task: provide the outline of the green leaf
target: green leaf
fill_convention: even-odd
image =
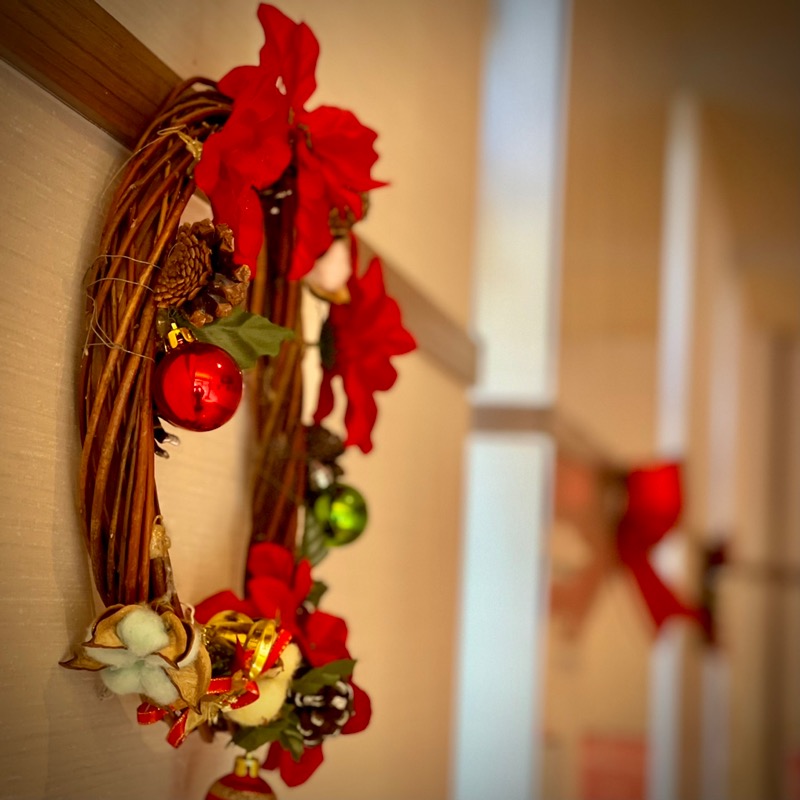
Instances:
[[[318,607],[322,598],[329,588],[323,581],[315,580],[313,583],[308,595],[306,601],[316,608]]]
[[[302,694],[314,694],[318,692],[325,686],[332,686],[341,679],[352,675],[356,661],[351,659],[334,661],[309,671],[292,683],[292,691]]]
[[[308,560],[313,567],[318,564],[329,554],[329,549],[326,542],[323,525],[310,508],[306,508],[305,517],[304,532],[300,549],[300,557]]]
[[[276,741],[280,739],[283,732],[283,725],[270,724],[266,726],[252,727],[242,727],[233,734],[232,739],[234,743],[249,752],[254,750],[266,743]]]
[[[284,731],[280,739],[280,742],[284,749],[289,751],[294,761],[299,762],[305,749],[304,743],[301,734],[295,729],[290,728]]]
[[[198,340],[216,345],[226,350],[237,362],[241,369],[247,369],[253,367],[260,356],[277,356],[282,342],[294,338],[294,332],[270,322],[266,317],[237,309],[232,314],[213,323],[199,328],[191,328]]]

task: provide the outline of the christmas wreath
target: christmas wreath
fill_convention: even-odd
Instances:
[[[363,730],[372,714],[368,695],[354,682],[345,621],[319,607],[326,587],[313,579],[312,568],[332,547],[352,542],[366,528],[367,508],[361,493],[344,483],[337,459],[349,445],[368,453],[377,413],[374,393],[388,390],[398,377],[390,358],[415,349],[414,339],[403,327],[397,303],[386,295],[379,258],[359,265],[359,245],[351,229],[367,212],[367,192],[384,184],[373,177],[375,134],[350,112],[329,106],[305,108],[314,91],[319,45],[310,28],[263,4],[257,12],[266,37],[257,65],[235,68],[217,83],[196,77],[176,87],[142,136],[116,188],[102,233],[98,257],[87,274],[88,329],[79,378],[79,425],[83,445],[78,477],[80,513],[96,589],[105,607],[65,667],[96,671],[111,693],[140,695],[139,723],[167,723],[167,740],[176,748],[195,730],[208,740],[222,733],[243,749],[233,772],[210,788],[209,799],[244,792],[273,796],[259,770],[277,770],[289,787],[306,781],[321,763],[326,739]],[[190,607],[179,597],[169,558],[169,536],[155,486],[155,461],[176,438],[161,422],[200,432],[222,426],[236,411],[243,389],[243,368],[253,395],[255,456],[252,472],[252,525],[244,597],[224,590]],[[323,379],[312,425],[302,421],[302,358],[313,349],[303,339],[301,300],[309,290],[331,305],[313,348],[319,355]],[[338,376],[346,397],[344,441],[321,425],[335,405],[332,383]],[[183,220],[187,203],[200,189],[211,204],[213,219]],[[263,766],[252,752],[269,744]]]

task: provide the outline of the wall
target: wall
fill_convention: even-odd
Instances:
[[[13,70],[0,64],[0,86],[8,111],[0,124],[4,180],[2,270],[12,291],[0,298],[6,343],[0,355],[3,482],[0,513],[5,637],[0,664],[10,694],[4,706],[0,794],[10,798],[200,798],[211,781],[231,768],[232,751],[190,740],[177,754],[163,741],[164,729],[138,729],[132,717],[135,703],[98,699],[97,682],[89,675],[68,673],[55,666],[92,618],[88,574],[74,514],[73,488],[78,444],[73,417],[74,376],[81,342],[82,276],[91,259],[102,209],[101,194],[125,156],[120,147]],[[366,459],[355,453],[344,460],[349,478],[370,500],[371,529],[356,546],[329,559],[319,573],[331,586],[326,608],[348,618],[352,651],[359,657],[358,681],[372,693],[374,721],[366,733],[326,745],[326,765],[294,798],[442,799],[447,790],[461,483],[461,443],[468,421],[464,390],[417,354],[403,360],[398,388],[381,399],[375,451]],[[380,176],[393,184],[376,194],[364,235],[458,321],[467,320],[469,298],[478,76],[484,17],[483,2],[329,3],[320,1],[282,3],[283,11],[309,21],[322,43],[317,101],[349,107],[379,132]],[[187,436],[169,461],[158,464],[158,482],[182,595],[188,602],[241,581],[245,538],[243,441],[247,438],[245,408],[228,427],[204,437]],[[179,73],[218,76],[235,64],[255,61],[262,41],[253,2],[106,2],[102,4]]]

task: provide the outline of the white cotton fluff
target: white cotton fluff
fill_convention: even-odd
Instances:
[[[142,671],[139,691],[160,706],[170,705],[179,699],[179,692],[166,673],[160,666],[151,666],[147,663]]]
[[[177,690],[164,671],[162,665],[139,659],[123,667],[109,667],[100,673],[102,679],[107,688],[115,694],[143,694],[159,705],[166,706],[176,701],[179,697]]]
[[[136,609],[125,616],[118,624],[116,630],[118,636],[130,652],[139,657],[143,657],[156,652],[167,646],[170,642],[167,630],[160,616],[156,612],[144,607]]]

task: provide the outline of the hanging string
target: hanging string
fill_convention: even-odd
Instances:
[[[136,353],[114,342],[110,335],[103,328],[99,323],[95,298],[90,291],[91,287],[105,281],[114,281],[139,287],[140,286],[153,293],[154,291],[150,286],[137,281],[116,277],[100,277],[86,285],[86,294],[91,306],[91,314],[88,328],[82,351],[87,356],[89,348],[95,346],[104,346],[110,349],[119,350],[131,355],[154,361],[153,357],[142,353]],[[150,266],[156,269],[161,269],[157,264],[129,256],[110,254],[101,254],[91,263],[94,264],[99,258],[126,258],[132,261]],[[99,341],[90,343],[92,332]]]
[[[117,182],[123,172],[133,160],[148,148],[160,143],[160,140],[154,140],[145,144],[141,147],[130,154],[113,173],[101,190],[94,205],[95,212],[105,208],[107,197]]]
[[[104,207],[109,193],[113,188],[124,171],[130,163],[147,149],[163,143],[165,137],[171,134],[177,135],[184,143],[191,154],[198,160],[202,151],[202,144],[183,133],[187,126],[183,124],[162,128],[156,132],[156,138],[146,143],[128,155],[113,173],[101,190],[94,205],[96,211],[101,205]]]

